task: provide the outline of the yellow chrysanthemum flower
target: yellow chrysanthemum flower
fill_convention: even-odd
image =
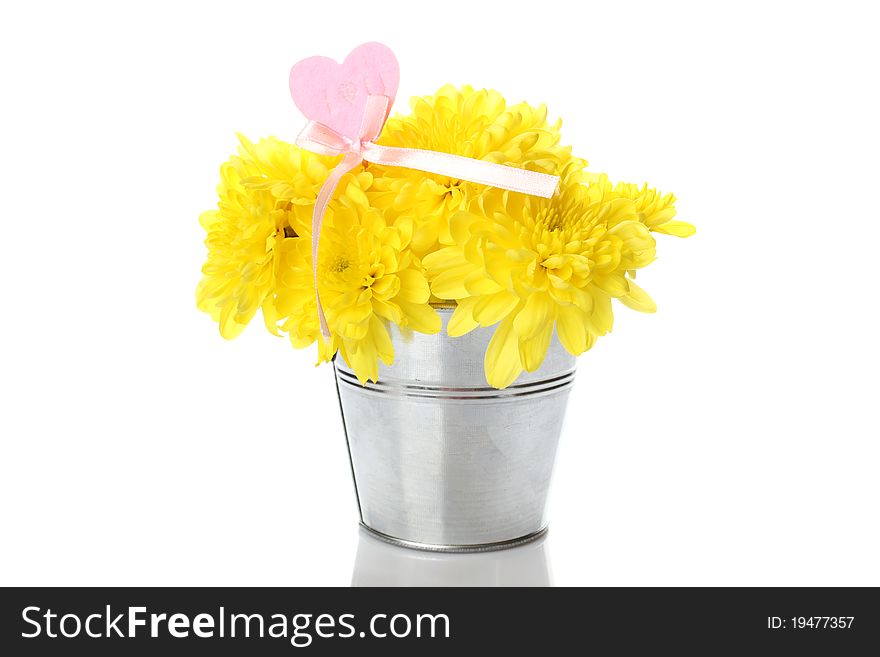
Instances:
[[[282,328],[289,331],[294,346],[304,346],[319,337],[320,360],[329,360],[337,350],[363,383],[378,380],[378,361],[393,364],[394,351],[385,322],[392,322],[406,329],[435,334],[441,327],[440,317],[429,304],[430,291],[421,262],[410,252],[411,222],[401,221],[389,226],[381,213],[370,205],[366,193],[356,184],[348,184],[330,204],[323,223],[319,258],[318,277],[322,303],[332,338],[329,343],[320,338],[312,274],[310,235],[284,241],[285,268],[280,277],[278,300],[279,311],[289,317]]]
[[[226,338],[236,338],[261,307],[266,326],[274,334],[278,334],[276,323],[285,316],[275,308],[276,278],[284,257],[292,245],[281,247],[294,238],[310,231],[311,214],[318,191],[338,158],[320,156],[272,137],[253,143],[239,134],[240,151],[221,167],[221,181],[217,189],[219,197],[218,209],[203,213],[199,220],[207,232],[208,255],[197,292],[197,306],[219,322],[220,332]],[[357,184],[368,187],[373,177],[360,170],[356,178]]]
[[[275,138],[262,139],[254,145],[240,134],[242,156],[249,158],[259,172],[242,181],[245,187],[255,190],[269,190],[279,203],[294,214],[289,220],[297,235],[311,231],[312,212],[317,195],[330,173],[339,161],[340,157],[322,156]],[[359,166],[350,174],[356,177],[358,186],[367,190],[372,184],[372,175]]]
[[[318,341],[320,360],[329,360],[336,351],[335,346],[321,339],[312,266],[312,248],[311,219],[314,203],[314,198],[310,204],[295,205],[297,234],[279,244],[279,267],[277,272],[275,306],[278,316],[283,319],[281,330],[287,333],[294,348],[305,348]],[[371,178],[362,172],[358,175],[348,174],[343,177],[337,189],[336,197],[331,203],[324,221],[323,232],[327,233],[334,212],[340,204],[351,205],[364,204],[364,189]],[[327,254],[328,245],[322,240],[321,248],[322,258]]]
[[[618,183],[612,186],[606,174],[595,174],[583,172],[581,177],[583,182],[587,183],[596,190],[600,190],[606,198],[621,197],[629,199],[635,202],[640,221],[651,231],[681,237],[687,237],[695,234],[695,228],[692,224],[672,219],[676,214],[675,203],[676,199],[673,194],[663,194],[645,184],[641,187],[631,183]]]
[[[626,183],[618,183],[613,190],[616,194],[634,201],[641,221],[651,231],[681,237],[687,237],[695,234],[695,227],[689,223],[671,219],[677,214],[674,205],[676,199],[673,194],[661,195],[657,190],[649,188],[645,183],[640,189],[636,184]]]
[[[219,200],[218,209],[202,213],[199,221],[207,233],[205,243],[208,249],[208,257],[202,269],[203,277],[197,289],[197,306],[218,321],[221,335],[228,339],[236,337],[252,319],[259,308],[263,308],[267,326],[274,331],[274,312],[272,301],[277,254],[276,245],[284,236],[289,226],[286,212],[277,206],[276,200],[269,191],[248,189],[242,184],[243,180],[259,173],[255,163],[247,157],[235,156],[221,167],[221,182],[218,187]]]
[[[209,254],[197,292],[197,307],[213,315],[226,339],[237,336],[261,308],[267,328],[277,336],[283,330],[298,349],[317,341],[321,362],[340,354],[363,382],[378,379],[379,360],[392,365],[394,354],[387,327],[389,321],[407,330],[436,333],[442,322],[429,302],[452,299],[457,306],[447,330],[452,337],[497,324],[485,357],[487,381],[498,388],[509,386],[523,370],[533,371],[541,365],[555,330],[564,348],[578,356],[612,327],[611,298],[640,311],[653,312],[656,304],[634,281],[636,271],[654,260],[654,232],[686,237],[694,233],[693,225],[675,220],[675,197],[644,186],[610,183],[606,175],[586,172],[586,161],[571,156],[570,149],[560,145],[559,123],[547,124],[545,106],[507,105],[498,92],[446,85],[433,96],[412,99],[412,115],[389,119],[379,141],[382,145],[429,149],[561,176],[560,191],[550,200],[398,167],[361,165],[343,177],[324,217],[317,282],[331,334],[329,341],[320,336],[312,261],[311,221],[317,195],[340,158],[321,156],[271,137],[254,143],[240,136],[239,152],[221,167],[218,209],[201,214]]]
[[[599,186],[589,187],[579,184],[577,168],[564,171],[560,191],[552,200],[507,192],[482,199],[467,211],[457,213],[450,221],[454,244],[424,257],[434,295],[458,302],[448,327],[450,336],[459,336],[479,326],[498,324],[485,354],[485,370],[489,385],[500,388],[510,385],[523,370],[534,371],[543,363],[555,327],[562,346],[575,356],[581,354],[612,327],[611,297],[617,298],[634,309],[653,313],[654,301],[627,275],[654,260],[656,242],[640,219],[636,202],[618,195],[606,196]]]
[[[378,142],[383,145],[439,151],[556,175],[573,160],[570,147],[560,145],[559,122],[548,124],[546,106],[533,107],[525,103],[509,105],[497,91],[445,85],[434,96],[418,97],[411,99],[412,114],[405,116],[398,115],[389,119]],[[500,190],[470,182],[398,167],[370,165],[369,170],[377,171],[377,180],[370,193],[371,200],[391,221],[400,216],[415,220],[412,250],[421,256],[442,244],[450,244],[449,217],[476,197],[487,194],[500,195]],[[580,169],[587,163],[577,159]]]

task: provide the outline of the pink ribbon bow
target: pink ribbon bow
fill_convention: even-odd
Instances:
[[[322,155],[344,155],[342,161],[335,167],[322,186],[316,199],[312,220],[312,248],[313,274],[321,332],[324,337],[331,337],[318,290],[318,258],[321,227],[327,207],[341,178],[363,161],[389,166],[397,166],[450,177],[521,193],[549,198],[554,194],[559,181],[558,176],[531,171],[437,151],[383,146],[374,143],[380,134],[390,111],[391,100],[387,95],[371,95],[367,97],[366,106],[358,137],[353,140],[326,125],[314,120],[310,121],[296,139],[296,145]]]

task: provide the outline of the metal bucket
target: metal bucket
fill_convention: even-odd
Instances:
[[[379,382],[362,386],[341,358],[334,359],[337,387],[362,525],[379,538],[406,547],[455,552],[480,551],[509,547],[531,541],[546,533],[546,501],[568,396],[574,377],[576,359],[565,351],[554,334],[545,362],[537,372],[523,374],[504,391],[487,386],[484,371],[484,353],[495,328],[479,328],[457,339],[445,335],[452,308],[439,308],[444,329],[438,334],[403,333],[393,324],[389,328],[395,351],[395,363],[390,368],[380,364]]]

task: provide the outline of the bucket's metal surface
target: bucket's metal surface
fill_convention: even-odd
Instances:
[[[554,337],[544,363],[538,371],[521,375],[507,390],[489,388],[484,375],[484,353],[495,328],[479,328],[459,338],[450,338],[445,331],[452,309],[439,308],[444,328],[438,335],[402,334],[394,324],[389,328],[396,353],[393,367],[380,366],[378,383],[362,386],[340,357],[333,361],[362,524],[384,540],[415,548],[445,551],[489,550],[516,545],[541,536],[546,528],[545,507],[558,443],[576,363]]]

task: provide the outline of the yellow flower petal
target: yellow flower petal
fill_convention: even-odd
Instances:
[[[534,372],[540,367],[547,353],[553,332],[553,321],[542,326],[532,338],[519,340],[519,350],[520,360],[525,370],[529,372]]]
[[[465,279],[474,269],[472,265],[467,264],[443,272],[433,279],[430,286],[432,294],[444,299],[458,299],[470,296],[464,284]]]
[[[617,298],[624,296],[628,290],[628,286],[622,270],[618,270],[609,275],[593,277],[595,285],[608,295],[612,297]]]
[[[386,302],[374,297],[371,301],[372,311],[376,315],[383,318],[398,324],[402,323],[404,315],[399,302]]]
[[[480,222],[480,218],[471,212],[455,212],[449,219],[450,229],[450,235],[456,244],[464,244],[471,235],[471,227],[476,223]]]
[[[477,298],[472,308],[472,316],[481,326],[490,326],[505,318],[513,309],[517,307],[519,300],[517,296],[507,291],[502,291],[497,293]]]
[[[318,348],[319,362],[328,362],[333,359],[334,355],[337,353],[338,347],[337,339],[335,337],[325,338],[321,335],[317,338]]]
[[[684,238],[695,234],[696,230],[692,224],[677,220],[671,220],[652,228],[656,232]]]
[[[430,297],[431,292],[427,281],[422,273],[413,269],[408,269],[399,273],[400,285],[398,296],[400,300],[420,304],[427,303]]]
[[[548,325],[552,328],[556,306],[548,294],[539,292],[529,295],[524,306],[517,314],[514,323],[514,329],[521,338],[526,339],[537,336],[543,332]]]
[[[599,336],[604,335],[612,330],[613,322],[613,315],[610,297],[598,289],[592,289],[593,304],[592,309],[588,315],[592,329],[591,332]]]
[[[473,317],[472,313],[473,307],[478,299],[473,297],[469,297],[459,301],[447,325],[447,334],[452,337],[458,337],[463,335],[478,327],[479,323]]]
[[[619,298],[621,302],[628,307],[641,312],[650,313],[656,312],[656,304],[650,296],[640,287],[634,281],[628,280],[628,293]]]
[[[341,348],[340,351],[349,367],[353,370],[360,383],[364,386],[369,380],[378,381],[378,354],[375,346],[371,340],[361,340],[356,342],[351,342],[345,341],[345,349]]]
[[[456,247],[445,247],[429,254],[422,258],[422,263],[428,273],[429,279],[448,270],[467,265],[468,261],[463,256],[460,248]]]
[[[239,335],[245,327],[245,324],[239,323],[234,320],[234,314],[235,306],[227,305],[222,307],[220,315],[220,321],[219,326],[222,337],[229,339],[233,339]]]
[[[391,275],[381,276],[379,279],[372,282],[369,288],[370,293],[369,297],[384,300],[388,300],[394,298],[399,294],[401,287],[401,281],[398,275]]]
[[[561,344],[571,355],[578,356],[589,348],[589,344],[587,327],[588,317],[581,309],[575,306],[561,306],[558,311],[556,323],[557,333]]]
[[[403,301],[399,302],[402,313],[403,327],[427,334],[434,334],[440,332],[442,325],[442,321],[439,315],[431,306],[424,304],[419,304]]]
[[[265,326],[269,332],[276,336],[280,336],[277,324],[278,320],[278,316],[273,299],[267,298],[263,303],[261,308]]]
[[[370,320],[370,334],[379,357],[386,365],[392,365],[394,361],[394,352],[393,345],[386,327],[382,321],[374,315]]]
[[[510,317],[500,323],[494,333],[487,348],[484,360],[484,367],[488,383],[493,387],[501,389],[505,388],[515,381],[523,369],[520,360],[517,335],[513,329],[513,319]]]

